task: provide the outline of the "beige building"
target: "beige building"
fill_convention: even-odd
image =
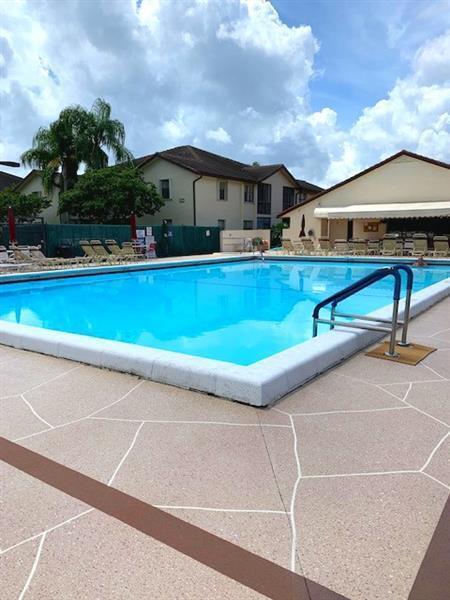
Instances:
[[[59,188],[56,186],[53,187],[50,193],[45,193],[42,181],[42,175],[40,170],[33,170],[14,187],[14,190],[26,195],[31,194],[42,196],[44,195],[50,198],[51,202],[50,206],[43,211],[40,215],[44,222],[50,224],[59,224],[68,220],[58,214],[58,204]]]
[[[450,234],[450,164],[438,161],[403,150],[389,158],[322,192],[302,204],[281,212],[278,216],[288,224],[288,228],[283,231],[283,238],[295,240],[300,236],[303,216],[305,221],[305,234],[316,239],[321,236],[328,236],[330,240],[355,238],[372,239],[379,239],[387,232],[395,231],[406,232],[422,231],[443,234]]]
[[[296,180],[284,165],[280,164],[259,166],[249,165],[190,146],[181,146],[135,159],[135,164],[142,172],[145,180],[154,183],[165,203],[158,213],[141,217],[138,222],[149,224],[161,224],[164,219],[175,225],[219,226],[223,229],[267,229],[278,220],[277,215],[282,211],[310,197],[322,189],[307,182]],[[40,170],[32,170],[19,184],[16,189],[22,193],[44,194]],[[58,197],[59,189],[55,186],[50,195],[52,203],[41,215],[47,224],[67,222],[67,215],[58,216]]]
[[[168,219],[175,225],[219,226],[223,229],[267,229],[277,221],[279,212],[292,206],[320,191],[318,187],[303,181],[297,181],[283,164],[265,165],[249,165],[190,146],[182,146],[136,159],[136,163],[141,169],[146,180],[154,183],[165,201],[165,205],[157,214],[142,217],[141,222],[158,224],[164,219]]]

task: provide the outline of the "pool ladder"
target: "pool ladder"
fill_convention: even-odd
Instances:
[[[380,268],[363,278],[340,291],[330,296],[316,305],[313,312],[313,337],[317,336],[319,323],[330,325],[330,329],[334,329],[335,326],[378,331],[390,334],[389,349],[385,354],[390,357],[395,357],[399,355],[395,350],[396,343],[400,346],[408,346],[407,337],[413,281],[413,272],[411,268],[405,265],[395,265],[391,267]],[[394,279],[393,302],[392,315],[389,319],[349,313],[336,312],[338,303],[376,282],[391,275]],[[406,275],[406,292],[404,314],[402,321],[398,319],[399,304],[402,284],[400,271],[404,271]],[[343,321],[336,321],[336,317],[356,319],[369,322],[390,324],[390,328],[376,324],[362,323],[355,323]],[[330,319],[320,318],[320,310],[331,303]],[[399,326],[403,328],[400,342],[396,342],[396,331]]]

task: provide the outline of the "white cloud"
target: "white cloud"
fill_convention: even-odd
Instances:
[[[211,140],[221,143],[226,144],[231,144],[232,140],[228,132],[222,127],[218,127],[217,129],[213,130],[208,130],[206,133],[206,139]]]
[[[89,107],[98,95],[112,103],[114,116],[126,123],[127,143],[136,156],[187,142],[220,153],[244,161],[284,162],[298,177],[329,185],[404,147],[445,160],[450,161],[450,32],[424,39],[424,32],[410,56],[408,70],[379,100],[361,111],[349,128],[341,128],[339,115],[333,104],[311,110],[311,81],[318,75],[314,63],[320,44],[308,25],[290,26],[283,22],[271,3],[260,0],[231,0],[227,2],[187,0],[143,0],[139,7],[135,0],[85,2],[81,0],[66,0],[53,12],[46,0],[0,3],[0,156],[13,161],[28,147],[37,128],[56,118],[62,107],[76,102]],[[392,45],[399,46],[407,33],[399,14],[386,30]]]

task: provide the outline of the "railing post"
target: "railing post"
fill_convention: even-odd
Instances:
[[[409,324],[410,312],[411,299],[413,283],[413,272],[411,268],[404,265],[396,267],[405,271],[407,276],[407,287],[405,299],[405,305],[403,319],[404,324],[403,325],[401,341],[398,342],[398,345],[405,347],[409,346],[409,343],[407,341],[408,328]]]
[[[391,332],[389,346],[389,350],[384,355],[391,357],[395,357],[399,354],[395,351],[396,341],[396,334],[397,328],[398,314],[399,300],[395,299],[393,304]]]
[[[316,337],[318,332],[317,319],[315,318],[313,318],[313,337]]]
[[[335,311],[336,305],[337,304],[333,303],[331,308],[330,317],[332,321],[335,321]],[[333,330],[334,328],[334,323],[330,325],[330,330]]]

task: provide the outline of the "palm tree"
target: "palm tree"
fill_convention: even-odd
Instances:
[[[89,147],[88,152],[88,156],[85,162],[88,168],[93,169],[103,168],[108,166],[108,155],[103,148],[107,148],[113,155],[116,163],[132,162],[133,158],[131,153],[125,146],[125,129],[123,124],[119,121],[111,118],[111,105],[99,97],[94,103],[89,115],[90,119],[89,136],[88,141]]]
[[[124,147],[125,135],[124,127],[121,122],[110,118],[111,106],[100,98],[95,101],[91,112],[78,105],[63,109],[57,119],[47,127],[41,127],[34,136],[32,148],[23,153],[22,160],[25,165],[41,169],[44,188],[48,193],[55,183],[55,177],[59,172],[61,178],[60,187],[63,192],[72,188],[76,182],[79,167],[83,163],[87,169],[104,167],[108,165],[108,156],[104,148],[110,151],[117,162],[128,162],[132,160],[132,154]]]

